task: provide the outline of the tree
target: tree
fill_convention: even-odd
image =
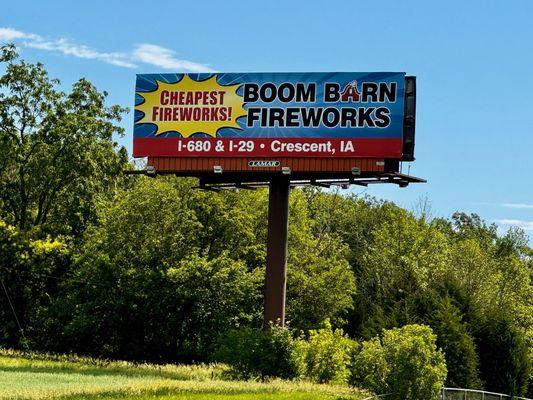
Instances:
[[[77,261],[74,278],[69,281],[66,298],[57,302],[51,313],[55,314],[55,320],[64,327],[62,341],[48,343],[54,351],[73,351],[107,357],[157,361],[178,361],[205,360],[212,350],[212,346],[219,333],[258,320],[263,275],[260,269],[250,271],[242,261],[235,260],[225,252],[207,257],[199,244],[200,233],[204,228],[187,202],[187,196],[195,196],[188,185],[176,184],[175,178],[157,180],[141,177],[131,189],[120,191],[115,200],[102,205],[99,215],[100,225],[92,228],[86,233],[85,242]]]
[[[456,212],[452,215],[451,224],[456,238],[461,239],[467,238],[474,239],[478,242],[481,247],[488,250],[497,238],[497,228],[496,224],[487,225],[485,221],[482,220],[480,216],[474,213],[470,214],[467,214],[463,212]]]
[[[462,313],[462,319],[471,327],[478,354],[480,376],[485,383],[485,389],[517,395],[524,392],[528,373],[533,357],[533,289],[527,255],[528,250],[523,232],[511,230],[502,237],[497,237],[495,225],[488,226],[479,216],[454,213],[451,229],[444,230],[451,241],[451,263],[447,271],[443,287],[455,300]]]
[[[0,48],[0,63],[5,64],[5,73],[0,78],[0,183],[0,215],[21,230],[28,230],[35,226],[40,227],[51,233],[62,233],[76,235],[84,230],[95,219],[95,206],[99,195],[111,196],[127,160],[127,152],[113,141],[115,135],[121,135],[124,130],[117,125],[126,109],[118,106],[105,107],[106,92],[101,93],[87,80],[81,79],[74,84],[70,93],[65,93],[57,89],[58,80],[50,79],[42,64],[32,64],[19,60],[15,48],[9,45]]]
[[[66,243],[59,238],[36,238],[27,232],[22,232],[16,227],[8,224],[0,218],[0,280],[3,284],[0,288],[0,295],[2,299],[0,311],[0,346],[18,348],[40,348],[42,335],[50,335],[57,338],[53,333],[49,331],[50,323],[46,316],[46,310],[57,298],[63,278],[71,263],[71,252]]]
[[[432,295],[434,288],[440,285],[449,261],[449,249],[446,237],[435,228],[427,224],[424,219],[418,219],[403,210],[391,209],[386,220],[371,233],[372,241],[360,258],[357,274],[358,280],[358,292],[355,298],[355,310],[360,316],[358,320],[360,326],[356,332],[365,337],[371,337],[386,328],[420,322],[422,314],[418,304],[420,299]]]
[[[524,336],[506,316],[495,315],[488,319],[478,323],[475,335],[481,363],[481,376],[485,383],[485,388],[490,391],[498,392],[516,396],[525,396],[531,371],[531,363],[528,346]]]
[[[339,326],[343,324],[348,310],[352,308],[352,296],[356,290],[354,275],[346,259],[347,247],[336,237],[326,232],[318,232],[312,228],[316,222],[309,216],[306,199],[301,191],[293,191],[291,195],[289,233],[289,247],[287,275],[287,318],[290,322],[292,328],[306,330],[320,327],[325,319],[330,319],[333,325]]]
[[[432,302],[426,318],[428,324],[430,325],[437,336],[437,344],[443,351],[445,356],[448,373],[446,383],[447,387],[452,387],[476,389],[481,389],[483,384],[479,376],[479,359],[474,339],[469,328],[463,320],[460,310],[454,305],[449,297],[443,299],[439,297],[439,301]]]

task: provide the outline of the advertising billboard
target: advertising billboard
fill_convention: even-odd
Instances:
[[[255,73],[137,74],[135,102],[133,156],[138,157],[261,157],[267,159],[274,157],[359,158],[402,159],[404,120],[405,72],[339,72],[335,73]]]

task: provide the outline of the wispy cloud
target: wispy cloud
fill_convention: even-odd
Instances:
[[[78,58],[93,59],[106,62],[113,65],[130,68],[134,68],[137,66],[129,61],[126,54],[115,52],[99,52],[84,45],[76,44],[66,39],[48,40],[37,40],[27,41],[24,43],[27,47],[50,51],[55,51],[68,56],[73,56]]]
[[[25,32],[9,28],[0,28],[0,41],[4,42],[22,40],[22,46],[48,51],[57,52],[69,56],[86,59],[92,59],[102,61],[113,65],[130,68],[137,67],[134,63],[129,60],[129,56],[125,53],[113,52],[101,52],[93,49],[85,45],[77,44],[70,40],[64,38],[54,39],[50,39],[33,33]]]
[[[17,42],[22,46],[41,50],[54,52],[78,58],[97,60],[121,67],[132,68],[136,68],[138,63],[143,63],[166,69],[171,69],[176,71],[191,72],[214,72],[211,68],[205,65],[177,58],[172,50],[153,44],[141,44],[137,46],[130,52],[102,52],[85,45],[76,43],[70,39],[64,38],[48,38],[34,33],[26,32],[7,27],[0,27],[0,42]]]
[[[0,41],[10,41],[18,39],[37,39],[40,37],[37,35],[20,31],[10,28],[0,27]]]
[[[533,221],[527,221],[515,219],[498,219],[493,221],[497,223],[497,224],[511,226],[516,226],[524,230],[525,231],[533,231]]]
[[[205,65],[181,59],[176,58],[172,50],[157,45],[149,44],[139,44],[133,52],[134,58],[142,62],[166,69],[185,70],[193,72],[214,72],[214,70]]]
[[[521,209],[533,209],[533,204],[519,203],[502,203],[501,206],[506,208]]]
[[[506,208],[513,209],[533,209],[533,204],[523,203],[501,203],[481,202],[471,202],[470,204],[474,205],[489,206]]]

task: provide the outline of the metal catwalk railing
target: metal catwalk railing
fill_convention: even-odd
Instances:
[[[442,388],[441,393],[440,400],[512,400],[531,400],[524,397],[513,397],[509,395],[491,392],[466,389],[454,388]]]

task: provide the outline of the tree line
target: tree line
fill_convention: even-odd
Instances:
[[[266,250],[267,194],[265,190],[214,193],[192,190],[195,180],[172,177],[127,177],[121,172],[131,168],[126,150],[114,141],[124,132],[119,123],[126,109],[105,104],[107,93],[98,91],[89,81],[80,78],[67,93],[59,89],[59,82],[49,77],[43,65],[20,61],[13,46],[4,46],[1,51],[0,110],[0,275],[4,293],[0,293],[0,346],[151,362],[211,362],[223,335],[236,329],[255,329],[261,327]],[[310,188],[291,192],[287,294],[287,317],[292,335],[310,338],[326,325],[343,331],[352,341],[369,341],[394,328],[415,324],[430,326],[447,363],[447,385],[533,396],[531,365],[533,358],[533,252],[523,231],[512,229],[502,236],[476,214],[455,213],[451,218],[432,218],[424,212],[410,212],[385,200]]]

